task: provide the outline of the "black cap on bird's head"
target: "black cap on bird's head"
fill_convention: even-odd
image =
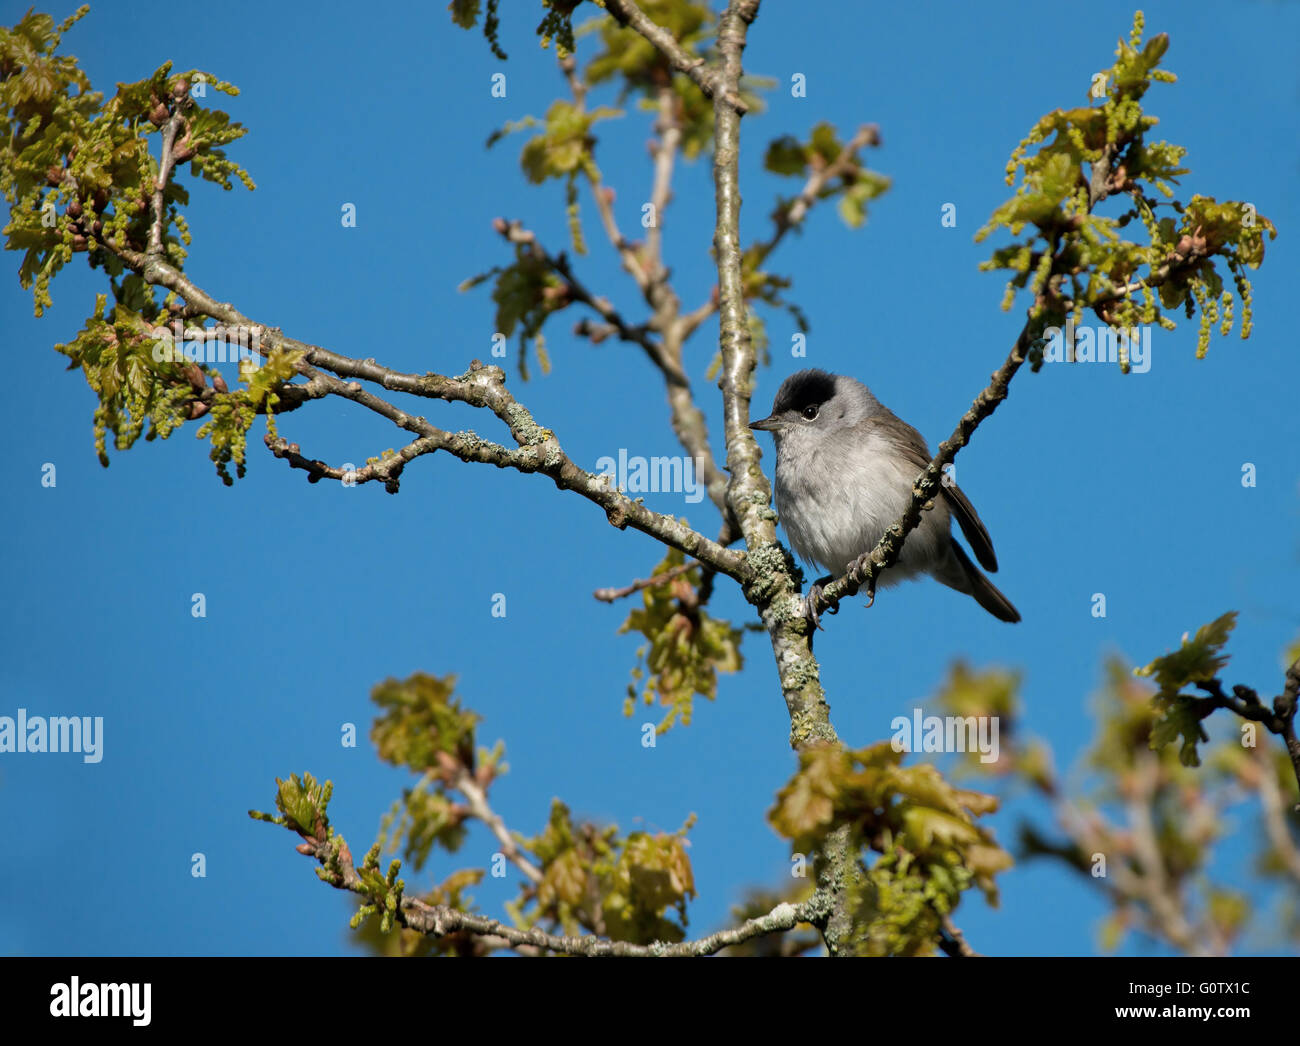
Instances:
[[[822,406],[835,396],[839,376],[820,369],[807,369],[796,372],[785,379],[777,392],[770,416],[751,423],[750,429],[777,432],[800,419],[807,421],[815,421]]]

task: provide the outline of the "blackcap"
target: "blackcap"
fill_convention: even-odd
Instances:
[[[850,377],[810,368],[790,375],[779,388],[770,415],[751,424],[752,429],[772,432],[776,446],[775,501],[793,550],[802,559],[837,574],[848,571],[858,558],[871,550],[908,507],[914,482],[932,459],[924,437],[878,401],[866,385]],[[991,573],[998,569],[990,537],[968,498],[956,485],[945,484],[917,527],[907,535],[898,563],[882,572],[876,584],[884,587],[925,573],[956,591],[972,596],[985,610],[1004,622],[1019,622],[1021,614],[972,562],[950,532],[950,518],[954,515],[978,562]],[[831,577],[821,579],[810,593],[811,598]]]

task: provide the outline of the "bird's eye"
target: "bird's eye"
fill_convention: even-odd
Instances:
[[[811,421],[816,419],[819,413],[819,406],[815,404],[809,404],[802,409],[801,413],[804,419]]]

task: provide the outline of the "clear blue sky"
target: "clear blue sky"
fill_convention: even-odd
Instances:
[[[615,634],[629,606],[596,603],[591,590],[645,575],[662,553],[648,537],[612,529],[598,509],[540,479],[434,456],[407,468],[401,495],[306,481],[252,442],[249,478],[225,489],[190,431],[96,463],[91,438],[92,393],[51,346],[76,334],[103,276],[75,266],[54,285],[55,308],[37,322],[7,253],[0,312],[14,370],[0,388],[6,435],[0,711],[105,716],[105,758],[95,766],[67,757],[4,756],[0,763],[0,953],[349,954],[348,899],[319,883],[287,832],[249,821],[247,808],[271,809],[275,776],[305,770],[335,780],[334,822],[360,854],[409,776],[380,765],[371,747],[340,748],[341,723],[370,729],[369,688],[387,676],[455,672],[487,744],[504,738],[511,770],[492,795],[510,826],[533,834],[557,795],[582,816],[671,831],[694,811],[692,930],[716,928],[747,885],[776,883],[788,853],[763,816],[793,767],[787,719],[765,637],[746,636],[747,669],[650,751],[620,710],[637,639]],[[1025,617],[1009,628],[937,584],[906,585],[831,618],[817,648],[839,735],[856,746],[889,736],[889,720],[929,696],[953,659],[1024,668],[1028,724],[1070,765],[1094,733],[1089,703],[1107,652],[1145,661],[1227,608],[1241,611],[1229,679],[1278,692],[1280,651],[1300,627],[1294,294],[1300,92],[1294,65],[1298,4],[1148,3],[1147,32],[1169,31],[1176,83],[1148,94],[1160,135],[1189,147],[1187,191],[1252,202],[1282,230],[1256,280],[1255,336],[1219,340],[1196,362],[1194,322],[1156,336],[1149,374],[1088,365],[1026,373],[958,461],[960,479],[995,538],[1003,588]],[[557,250],[565,245],[561,187],[524,184],[515,139],[485,152],[491,129],[545,108],[563,90],[551,56],[536,49],[534,5],[504,4],[504,68],[477,35],[454,30],[443,5],[181,3],[161,31],[152,8],[100,2],[65,40],[100,90],[145,77],[164,60],[213,70],[243,91],[221,105],[252,130],[230,150],[259,183],[256,193],[193,187],[191,276],[218,298],[297,337],[406,370],[457,373],[488,353],[494,315],[487,288],[458,294],[458,282],[510,256],[489,225],[496,215],[523,220]],[[768,113],[743,122],[744,239],[766,234],[774,193],[792,189],[760,171],[763,144],[828,119],[845,133],[870,120],[883,131],[872,165],[895,180],[863,231],[850,232],[825,208],[772,259],[812,321],[807,363],[857,375],[934,443],[945,436],[1012,344],[1023,313],[1001,313],[1002,277],[979,273],[974,233],[1004,196],[1005,158],[1042,112],[1083,103],[1092,72],[1108,66],[1133,7],[1106,0],[1086,7],[1055,4],[767,5],[751,32],[746,68],[782,82],[805,72],[808,98],[771,93]],[[554,373],[512,386],[575,459],[676,453],[659,379],[632,348],[572,339],[569,317],[549,331]],[[985,953],[1092,954],[1101,902],[1062,870],[1034,863],[1004,874],[1001,911],[968,900],[957,921]],[[707,160],[681,170],[665,229],[669,264],[688,305],[709,294],[713,197]],[[399,437],[334,399],[284,418],[282,430],[313,456],[360,463]],[[644,114],[602,126],[598,157],[630,228],[648,188]],[[638,318],[637,300],[583,203],[593,254],[578,263],[584,280]],[[788,319],[769,315],[775,358],[757,386],[762,407],[790,370]],[[688,362],[717,435],[717,392],[702,376],[714,352],[714,326],[696,336]],[[496,434],[495,420],[458,405],[421,404],[436,424]],[[488,863],[495,844],[478,830],[460,854],[435,861],[433,875]],[[646,500],[713,533],[713,510],[667,493]],[[716,609],[753,620],[739,594],[720,583]],[[1023,807],[1012,803],[993,823],[1008,845]],[[492,914],[514,882],[476,891]],[[489,97],[489,76],[508,73],[507,99]],[[340,227],[342,203],[357,204],[358,228]],[[42,463],[58,465],[57,489],[40,486]],[[193,592],[207,594],[207,619],[190,617]],[[940,207],[957,204],[958,228],[941,228]],[[1108,617],[1091,617],[1090,596],[1107,594]],[[190,877],[193,852],[207,855],[207,878]],[[1257,465],[1258,487],[1242,489],[1242,463]],[[507,594],[508,617],[490,616],[494,592]],[[0,5],[9,25],[27,3]]]

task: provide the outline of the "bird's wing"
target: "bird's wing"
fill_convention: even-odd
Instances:
[[[990,536],[968,498],[956,485],[943,487],[943,493],[980,565],[990,572],[997,572],[998,566]]]
[[[996,572],[998,567],[990,536],[969,499],[956,485],[944,485],[941,489],[946,502],[955,517],[977,560],[987,571]],[[916,465],[918,475],[928,467],[931,457],[926,442],[917,430],[900,419],[898,431],[904,438],[894,437],[893,441],[910,462]],[[890,433],[889,429],[877,429],[884,434]]]

